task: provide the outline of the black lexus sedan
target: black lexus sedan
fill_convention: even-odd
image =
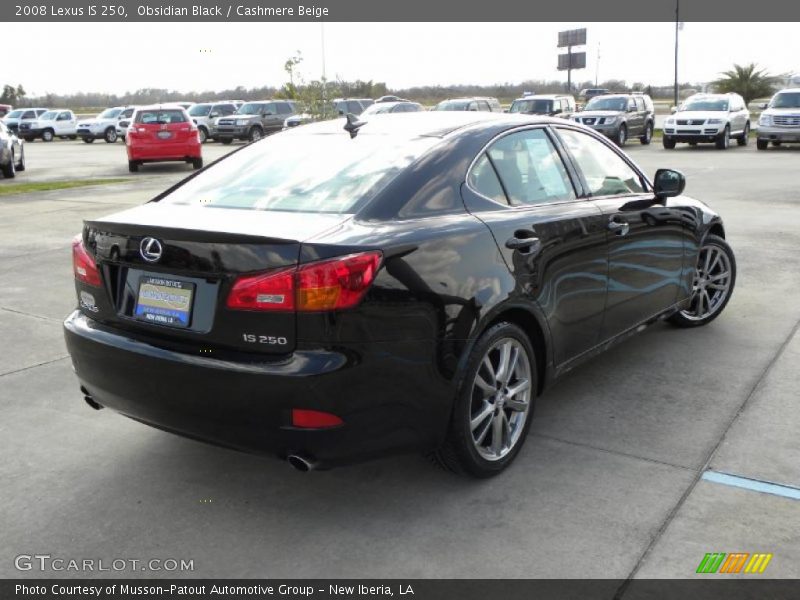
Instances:
[[[735,263],[720,217],[700,201],[682,195],[685,179],[678,171],[659,170],[651,181],[605,137],[581,125],[552,118],[473,112],[428,112],[323,122],[285,131],[234,152],[140,206],[87,223],[72,245],[78,307],[65,321],[66,340],[85,400],[94,408],[106,407],[160,429],[224,446],[281,457],[298,469],[324,468],[398,452],[423,450],[454,471],[483,478],[500,472],[516,457],[526,439],[536,396],[572,367],[656,320],[667,318],[680,327],[696,327],[714,320],[727,304],[735,283]]]

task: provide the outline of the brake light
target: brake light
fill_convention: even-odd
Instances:
[[[273,311],[300,311],[304,312],[336,310],[352,308],[360,302],[374,280],[382,258],[381,252],[376,251],[350,255],[266,274],[243,276],[236,281],[228,297],[227,306],[231,309]]]
[[[91,286],[100,287],[101,283],[100,274],[94,259],[88,252],[83,244],[80,234],[74,238],[72,242],[73,265],[74,275],[76,279]]]
[[[343,424],[343,420],[339,417],[330,413],[320,411],[303,409],[292,409],[292,426],[300,428],[319,429],[336,427]]]

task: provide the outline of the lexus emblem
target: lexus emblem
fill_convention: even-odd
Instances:
[[[143,259],[148,262],[156,262],[162,257],[163,249],[161,242],[155,238],[151,237],[144,237],[140,244],[140,254]]]

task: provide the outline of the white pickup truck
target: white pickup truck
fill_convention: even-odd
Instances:
[[[35,139],[40,138],[46,142],[50,142],[57,137],[64,139],[68,138],[73,139],[77,139],[77,119],[72,110],[62,110],[58,109],[45,112],[36,119],[20,122],[19,127],[19,136],[29,142],[33,142]]]

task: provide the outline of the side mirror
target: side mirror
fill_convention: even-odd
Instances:
[[[759,109],[764,110],[768,108],[768,103],[764,102],[765,103],[760,103],[758,106]]]
[[[683,193],[686,183],[685,176],[681,172],[670,169],[660,169],[656,171],[654,182],[654,192],[657,198],[662,199],[678,196]]]
[[[220,116],[220,113],[217,111],[212,111],[209,115],[210,118],[216,118]]]
[[[508,113],[511,111],[508,109],[504,109],[503,111],[504,113]]]
[[[264,111],[262,114],[262,116],[272,116],[273,113],[270,111]]]
[[[634,106],[635,107],[628,106],[627,111],[628,112],[634,112],[636,111],[636,107]]]
[[[131,123],[127,120],[121,120],[119,123],[120,127],[125,128],[129,126],[130,124]]]
[[[558,108],[560,109],[556,109],[550,114],[555,115],[560,114],[562,113],[562,109]]]
[[[677,108],[676,106],[672,106],[670,109],[670,113],[673,114],[675,114],[677,112]]]

